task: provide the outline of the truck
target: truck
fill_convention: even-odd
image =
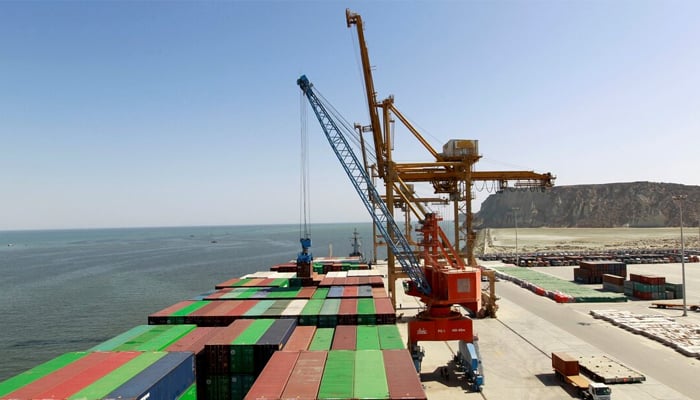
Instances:
[[[552,367],[557,377],[565,384],[567,388],[582,399],[587,400],[611,400],[611,390],[606,384],[598,382],[590,381],[580,374],[579,361],[575,358],[566,353],[558,352],[552,352]]]
[[[483,370],[477,347],[475,345],[476,342],[472,343],[461,340],[458,343],[459,351],[455,356],[455,360],[460,370],[464,372],[470,388],[473,392],[481,392],[484,381]]]

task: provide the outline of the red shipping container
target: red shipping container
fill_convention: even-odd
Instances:
[[[383,298],[374,298],[375,309],[375,313],[377,317],[377,324],[392,324],[396,323],[396,314],[390,299],[387,297]]]
[[[358,293],[359,287],[357,286],[345,286],[343,290],[343,292],[342,297],[347,298],[353,298],[358,297]]]
[[[386,290],[382,287],[374,287],[373,286],[372,291],[373,298],[387,298],[388,296],[388,294]]]
[[[203,351],[206,344],[210,342],[212,338],[218,334],[220,330],[224,329],[226,328],[214,327],[198,327],[166,348],[165,351],[170,352],[191,352],[197,355]]]
[[[233,278],[218,284],[216,286],[215,284],[215,289],[218,289],[230,287],[234,287],[237,283],[241,281],[241,278]]]
[[[422,400],[427,398],[420,381],[419,376],[414,366],[410,353],[406,350],[382,350],[385,370],[390,399]]]
[[[238,318],[242,316],[259,302],[258,300],[249,299],[247,300],[241,300],[237,306],[229,311],[224,315],[234,317]]]
[[[277,279],[275,278],[265,278],[261,280],[256,286],[261,287],[268,287]]]
[[[312,286],[308,286],[310,287],[302,287],[296,296],[296,299],[309,299],[312,297],[315,292],[316,288]]]
[[[248,392],[244,399],[254,400],[261,399],[280,399],[300,354],[299,352],[283,351],[277,351],[272,356],[261,373]]]
[[[338,324],[347,325],[353,325],[357,324],[357,308],[358,300],[355,298],[344,298],[340,300],[340,305],[338,311]]]
[[[357,326],[353,325],[338,325],[335,329],[331,350],[356,350],[357,334]]]
[[[333,278],[325,277],[324,277],[319,284],[319,287],[329,287],[333,285]]]
[[[327,351],[301,351],[296,363],[290,375],[285,388],[282,394],[281,398],[286,399],[311,400],[317,398],[318,393],[325,366],[327,355]]]
[[[369,284],[370,283],[372,287],[384,287],[384,284],[382,278],[379,276],[372,276],[371,275]]]
[[[241,286],[250,287],[259,287],[261,282],[262,282],[266,279],[262,278],[252,278],[247,282],[245,283]]]
[[[285,351],[299,351],[308,350],[311,343],[316,330],[316,326],[300,326],[296,326],[294,331],[287,342],[282,349]]]
[[[348,277],[347,280],[347,285],[354,286],[360,285],[359,284],[359,278],[357,277]]]
[[[580,374],[579,367],[579,363],[577,359],[571,356],[566,353],[552,353],[552,365],[553,369],[566,376],[572,376]]]
[[[209,314],[213,312],[223,306],[230,303],[229,301],[223,302],[225,301],[215,301],[217,302],[212,302],[199,309],[194,311],[186,316],[189,318],[194,318],[192,319],[200,318]]]

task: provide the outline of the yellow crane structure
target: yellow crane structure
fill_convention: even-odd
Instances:
[[[356,26],[370,121],[370,126],[357,128],[361,132],[371,131],[377,164],[372,167],[365,165],[366,169],[370,167],[385,184],[385,202],[392,213],[398,205],[402,208],[408,221],[412,214],[422,221],[426,212],[421,204],[442,199],[416,197],[412,189],[412,183],[430,183],[436,195],[447,195],[444,201],[452,203],[454,215],[454,239],[453,246],[467,262],[469,266],[477,266],[474,251],[476,235],[473,229],[473,219],[471,203],[473,199],[472,188],[474,182],[494,181],[500,190],[507,188],[547,188],[552,186],[555,178],[551,173],[538,173],[531,171],[477,171],[473,168],[480,158],[477,140],[453,139],[444,144],[441,152],[436,151],[395,105],[393,95],[379,102],[375,91],[368,51],[365,40],[363,23],[360,15],[347,9],[346,14],[347,27]],[[432,160],[425,162],[403,163],[395,162],[392,157],[392,125],[395,116],[430,154]],[[396,280],[407,276],[396,265],[395,256],[388,251],[388,283],[393,303],[396,307]],[[494,315],[496,311],[493,278],[491,274],[490,293],[485,294],[485,304],[492,309],[486,312]],[[461,225],[459,216],[465,216],[465,221]],[[410,222],[405,224],[410,230]],[[466,248],[466,253],[460,252]]]

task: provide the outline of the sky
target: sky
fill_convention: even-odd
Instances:
[[[688,0],[438,1],[125,1],[0,1],[0,230],[117,227],[300,223],[301,219],[301,120],[303,100],[295,80],[303,73],[347,121],[369,124],[356,32],[345,25],[346,7],[362,15],[378,100],[394,95],[395,103],[437,150],[451,138],[478,139],[482,158],[474,170],[528,170],[554,173],[557,185],[647,181],[700,185],[700,2]],[[309,222],[370,222],[368,215],[309,109]],[[394,159],[401,162],[432,161],[430,155],[407,132],[396,129]],[[477,185],[474,209],[491,193]],[[433,196],[427,186],[418,193]]]

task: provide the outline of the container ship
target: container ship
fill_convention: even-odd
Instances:
[[[348,398],[397,399],[427,399],[412,359],[396,324],[396,314],[386,290],[381,273],[364,262],[360,256],[343,258],[317,258],[311,264],[309,277],[298,277],[296,261],[272,266],[269,271],[261,271],[216,284],[210,292],[179,302],[148,316],[147,324],[136,326],[86,351],[67,353],[0,383],[0,399],[329,399]]]

